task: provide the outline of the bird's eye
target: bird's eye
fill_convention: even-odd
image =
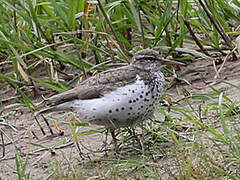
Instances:
[[[152,56],[148,56],[150,57],[147,57],[145,58],[151,61],[153,61],[157,60],[157,58]]]

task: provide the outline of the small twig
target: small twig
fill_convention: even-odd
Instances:
[[[36,121],[38,125],[39,126],[42,133],[44,136],[46,134],[44,130],[40,124],[36,116],[34,116],[34,118]]]
[[[0,125],[6,126],[10,128],[14,131],[17,132],[17,129],[11,125],[6,122],[0,122]]]
[[[49,124],[49,123],[46,118],[42,115],[41,115],[44,121],[47,125],[52,136],[53,135],[54,135],[53,131]]]
[[[4,158],[5,154],[5,145],[3,136],[3,132],[2,131],[0,132],[2,143],[2,147],[3,151],[1,159],[2,158]]]
[[[224,59],[224,60],[219,69],[217,72],[217,73],[214,77],[215,79],[219,77],[220,72],[222,71],[223,67],[225,64],[228,58],[237,48],[236,46],[231,52],[227,54],[227,55]]]
[[[216,75],[214,76],[220,77],[218,73],[215,61],[212,61],[214,70],[215,70]]]
[[[199,41],[197,37],[195,35],[191,27],[189,22],[185,20],[184,19],[184,23],[188,29],[191,35],[196,43],[203,53],[207,55],[207,56],[211,56],[207,51],[202,45]]]
[[[58,149],[62,149],[68,146],[70,146],[74,144],[74,142],[69,142],[69,143],[61,145],[57,147],[53,147],[55,148],[51,147],[51,149],[53,149],[57,150]],[[34,155],[39,152],[44,151],[49,151],[49,148],[42,148],[38,149],[34,151],[27,153],[30,155]]]
[[[6,102],[19,98],[23,97],[20,95],[12,97],[10,97],[5,99],[1,99],[1,102]]]
[[[38,149],[34,151],[28,153],[28,155],[41,155],[36,153],[43,151],[48,151],[49,153],[49,148],[41,148],[39,149]],[[68,146],[70,146],[74,144],[73,142],[68,142],[70,143],[64,144],[54,148],[55,149],[60,149],[64,148]],[[3,158],[0,159],[0,162],[4,160],[16,159],[15,158],[15,154],[14,156]]]
[[[173,87],[171,86],[174,86],[177,80],[180,81],[182,81],[191,86],[192,84],[185,79],[178,77],[178,74],[177,76],[176,72],[174,68],[172,68],[173,72],[173,77],[174,77],[172,81],[171,79],[171,81],[166,88],[167,90],[171,88]]]
[[[31,132],[36,139],[39,139],[35,133],[36,132],[32,131]]]
[[[213,86],[219,83],[221,83],[224,78],[221,78],[223,79],[213,81],[213,82],[205,86],[200,87],[198,86],[193,86],[194,88],[199,90],[207,88],[211,86]]]
[[[33,162],[32,161],[32,165],[38,164],[41,159],[44,159],[42,158],[50,152],[44,152],[42,155]]]
[[[5,132],[0,129],[1,133],[11,142],[5,143],[5,145],[15,144],[15,142],[19,141],[17,140],[13,141]]]
[[[85,79],[87,79],[87,75],[86,71],[84,67],[84,64],[82,60],[82,57],[80,48],[77,47],[76,38],[74,38],[74,43],[75,47],[79,48],[77,49],[78,51],[77,52],[77,56],[79,60],[80,67],[83,73]]]

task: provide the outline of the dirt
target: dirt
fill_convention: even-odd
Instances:
[[[31,173],[32,179],[46,179],[47,177],[51,178],[52,173],[56,171],[56,167],[69,167],[69,164],[77,164],[80,162],[90,162],[89,158],[92,160],[97,160],[105,154],[102,152],[97,153],[92,151],[97,151],[101,149],[105,140],[105,135],[101,133],[96,133],[77,137],[83,145],[79,144],[84,155],[89,155],[83,160],[75,143],[69,139],[72,135],[74,130],[69,124],[69,122],[78,122],[73,114],[55,114],[53,115],[58,121],[65,135],[60,135],[54,125],[53,120],[49,120],[50,127],[54,130],[54,135],[51,134],[46,124],[40,116],[39,121],[45,132],[45,136],[41,131],[39,126],[31,113],[25,108],[15,106],[14,108],[10,106],[14,101],[11,100],[10,104],[7,100],[4,105],[9,107],[7,110],[3,111],[1,115],[4,121],[0,121],[0,123],[5,123],[11,125],[12,127],[0,124],[0,131],[3,136],[4,144],[1,138],[0,151],[0,167],[0,176],[4,179],[17,179],[16,157],[16,153],[19,153],[22,165],[28,154],[27,171]],[[179,100],[184,94],[205,93],[211,90],[211,86],[224,92],[237,102],[240,101],[239,89],[230,86],[220,80],[225,80],[235,85],[240,86],[240,59],[233,61],[228,60],[223,64],[216,65],[218,70],[223,65],[218,77],[216,75],[212,62],[203,59],[199,59],[190,63],[180,71],[177,72],[178,76],[181,80],[177,81],[167,92],[173,100]],[[87,127],[78,126],[78,132],[88,132],[92,130],[99,129],[99,127],[91,125]],[[3,98],[5,99],[12,97],[12,92],[10,93],[10,88],[5,90]],[[112,140],[108,137],[108,143]],[[57,147],[50,151],[51,147]],[[82,145],[87,147],[82,149]],[[88,152],[87,148],[92,150]]]

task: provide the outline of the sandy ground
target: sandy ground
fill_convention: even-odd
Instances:
[[[84,161],[88,162],[89,158],[82,159],[75,143],[69,140],[73,133],[71,128],[68,123],[71,121],[77,122],[72,114],[63,116],[58,114],[54,116],[58,119],[60,126],[64,132],[64,135],[60,136],[55,128],[52,120],[48,121],[54,132],[52,136],[48,128],[42,118],[38,119],[46,134],[44,136],[32,115],[28,110],[12,108],[5,111],[2,114],[6,123],[11,125],[13,127],[9,127],[0,124],[0,129],[3,135],[4,143],[4,147],[3,144],[2,139],[0,139],[0,157],[0,167],[0,176],[4,179],[17,179],[17,174],[15,154],[19,152],[22,160],[26,159],[26,155],[28,154],[28,170],[30,170],[32,179],[44,179],[51,175],[51,174],[58,163],[62,166],[67,165],[70,163],[77,164]],[[229,97],[237,102],[240,101],[239,89],[231,87],[231,86],[221,82],[223,79],[228,81],[235,85],[240,85],[240,58],[236,61],[226,61],[219,73],[219,77],[215,79],[216,73],[213,67],[212,63],[206,60],[197,60],[191,63],[187,67],[183,67],[181,71],[177,73],[182,81],[176,83],[168,90],[167,94],[174,100],[180,99],[183,93],[193,94],[196,93],[203,93],[211,91],[211,85],[229,95]],[[100,133],[93,134],[77,137],[83,145],[92,150],[96,151],[102,148],[106,136]],[[94,160],[102,157],[105,153],[94,153],[86,150],[86,148],[81,148],[84,154],[88,153],[89,157]],[[89,127],[79,127],[77,132],[86,132],[100,127],[91,126]],[[56,147],[52,153],[49,149],[52,147]],[[221,64],[217,66],[218,71],[221,66]],[[109,143],[112,138],[108,138]]]

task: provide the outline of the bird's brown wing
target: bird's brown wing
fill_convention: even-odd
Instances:
[[[65,92],[55,95],[47,99],[48,102],[53,105],[61,104],[62,103],[76,99],[86,100],[87,99],[99,98],[103,96],[106,93],[114,90],[120,87],[133,82],[136,80],[136,71],[130,66],[125,66],[127,67],[123,67],[109,70],[98,74],[88,79],[83,82],[78,86]]]
[[[79,86],[59,94],[57,94],[45,100],[52,105],[56,105],[69,101],[76,99],[89,99],[101,97],[100,91],[101,92],[103,88],[104,87],[96,86],[89,87],[87,86]]]

